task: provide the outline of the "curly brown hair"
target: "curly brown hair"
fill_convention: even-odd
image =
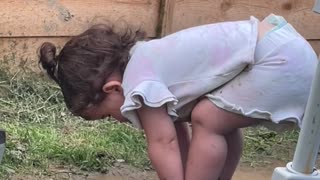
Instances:
[[[129,52],[131,48],[137,41],[145,38],[145,33],[140,30],[134,30],[128,27],[120,31],[115,30],[114,26],[109,26],[105,24],[101,24],[93,26],[81,34],[72,38],[71,40],[67,42],[58,55],[56,55],[56,46],[48,42],[43,43],[40,49],[40,57],[39,62],[49,75],[61,88],[67,108],[74,114],[78,114],[90,104],[96,104],[102,101],[104,94],[102,91],[102,87],[106,80],[113,72],[117,71],[122,74],[123,74],[130,57]]]

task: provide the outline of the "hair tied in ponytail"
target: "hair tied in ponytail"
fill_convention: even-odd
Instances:
[[[55,45],[49,42],[46,42],[42,44],[40,48],[40,58],[39,62],[42,66],[43,69],[45,69],[50,77],[51,78],[59,84],[58,71],[58,60],[56,56],[56,49]]]

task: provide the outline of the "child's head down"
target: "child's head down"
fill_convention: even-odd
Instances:
[[[61,88],[66,105],[73,114],[82,116],[82,112],[92,105],[98,104],[104,99],[105,95],[102,89],[103,86],[108,77],[113,73],[118,73],[122,76],[129,59],[129,51],[136,41],[143,39],[145,34],[143,31],[126,28],[120,31],[115,29],[114,27],[103,24],[93,26],[81,34],[72,38],[71,40],[67,42],[58,55],[56,52],[56,46],[48,42],[43,43],[40,49],[40,58],[39,62],[49,75]]]

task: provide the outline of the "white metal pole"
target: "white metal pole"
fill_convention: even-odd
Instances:
[[[306,109],[300,133],[292,164],[292,167],[295,171],[306,174],[310,174],[313,173],[315,164],[319,149],[320,143],[319,138],[320,140],[320,80],[320,66],[318,62],[318,64],[316,75],[313,81],[313,85],[312,86],[310,95]]]
[[[275,169],[273,173],[272,180],[320,180],[320,172],[315,169],[315,164],[320,144],[320,60],[317,67],[316,75],[313,81],[309,98],[305,113],[302,124],[302,127],[300,133],[293,160],[293,162],[288,163],[286,167],[279,167]]]
[[[279,167],[275,169],[273,173],[272,180],[320,180],[320,173],[316,168],[315,170],[315,165],[318,154],[320,143],[320,60],[318,63],[315,77],[314,77],[308,102],[302,124],[302,127],[300,132],[298,141],[292,163],[288,163],[286,167]],[[314,6],[313,11],[320,13],[320,0],[316,0]]]
[[[314,78],[305,114],[302,127],[300,132],[298,141],[293,160],[292,165],[293,170],[303,173],[307,174],[311,174],[314,170],[314,168],[319,149],[320,143],[320,84],[320,66],[318,61],[318,65],[315,78]],[[316,0],[313,10],[315,12],[320,13],[320,0]]]

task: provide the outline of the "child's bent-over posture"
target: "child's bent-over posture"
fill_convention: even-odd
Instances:
[[[227,180],[231,179],[241,156],[242,145],[241,128],[258,124],[262,122],[294,122],[300,125],[307,101],[311,84],[315,71],[317,60],[316,54],[306,40],[288,23],[280,16],[271,15],[261,22],[252,16],[250,20],[211,24],[190,28],[156,40],[143,41],[143,32],[128,29],[121,32],[105,25],[98,25],[71,39],[56,57],[56,47],[50,43],[44,43],[41,48],[40,62],[49,75],[60,85],[67,106],[73,114],[92,120],[111,116],[122,122],[130,122],[136,127],[144,129],[148,145],[148,153],[153,165],[161,179],[172,180]],[[185,122],[192,122],[192,137],[190,142],[188,128]]]

